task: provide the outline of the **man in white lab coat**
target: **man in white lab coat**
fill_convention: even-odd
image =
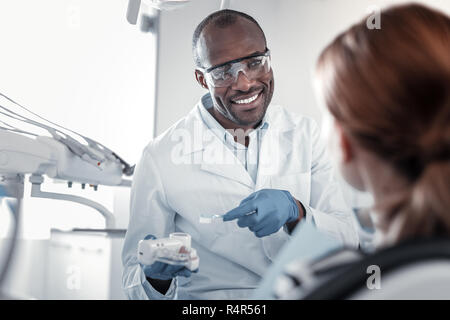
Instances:
[[[158,137],[149,143],[136,170],[131,195],[131,215],[122,256],[124,265],[123,286],[130,299],[248,299],[279,250],[290,239],[290,234],[300,220],[308,221],[340,243],[354,246],[358,246],[358,238],[352,226],[350,213],[332,173],[332,168],[319,137],[319,130],[313,119],[291,114],[281,107],[270,104],[274,88],[273,72],[270,63],[270,54],[263,31],[254,19],[237,11],[223,10],[208,16],[196,29],[193,40],[194,57],[197,67],[195,74],[198,83],[208,91],[190,113]],[[150,234],[158,238],[168,236],[172,231],[189,233],[200,258],[199,272],[192,272],[181,266],[168,265],[158,262],[149,266],[139,265],[136,254],[138,241]],[[200,215],[225,214],[222,221],[206,224],[199,223]]]

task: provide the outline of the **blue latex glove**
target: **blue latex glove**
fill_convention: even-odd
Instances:
[[[223,221],[229,221],[234,219],[238,219],[237,223],[241,228],[248,227],[258,237],[263,237],[276,232],[285,224],[296,220],[299,216],[299,209],[295,200],[288,191],[272,189],[264,189],[253,193],[242,201],[238,207],[226,213],[223,217]],[[247,214],[255,209],[258,212],[248,215]]]
[[[199,269],[192,271],[181,265],[173,265],[157,261],[150,265],[144,265],[142,266],[145,276],[152,279],[166,280],[170,280],[178,276],[189,277],[191,276],[192,272],[196,273]],[[144,238],[145,240],[152,239],[156,239],[156,237],[152,235],[148,235]]]
[[[172,265],[157,261],[151,265],[147,265],[143,266],[143,270],[146,277],[153,279],[166,280],[170,280],[178,276],[190,277],[192,272],[184,266],[180,265]],[[198,269],[194,271],[195,273]]]

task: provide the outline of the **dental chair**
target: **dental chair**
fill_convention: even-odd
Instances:
[[[342,263],[342,257],[346,255],[345,251],[337,252],[315,262],[314,274],[321,280],[315,288],[304,295],[301,299],[353,299],[357,300],[364,299],[408,299],[450,299],[450,238],[436,238],[434,239],[419,239],[402,243],[393,247],[383,249],[374,253],[348,259],[346,263]],[[378,286],[373,286],[370,277],[374,275],[373,270],[379,270],[379,281]],[[341,263],[334,263],[340,259]]]

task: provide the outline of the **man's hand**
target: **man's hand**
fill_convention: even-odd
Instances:
[[[162,294],[166,294],[174,277],[179,276],[190,277],[192,272],[196,272],[199,270],[191,271],[184,266],[178,265],[171,265],[161,262],[157,261],[150,265],[143,265],[142,267],[145,275],[152,287]]]
[[[229,221],[234,219],[238,219],[238,225],[243,228],[248,227],[258,237],[263,237],[276,232],[285,224],[297,221],[303,214],[300,210],[297,202],[287,190],[263,189],[252,194],[243,200],[238,207],[230,211],[223,216],[223,221]],[[256,209],[256,213],[248,215],[248,213]]]
[[[192,272],[196,273],[199,269],[192,271],[183,265],[173,265],[158,261],[157,261],[149,265],[142,265],[143,271],[147,278],[161,280],[170,280],[178,276],[190,277]],[[156,237],[152,235],[148,235],[143,239],[147,240],[152,239],[156,239]]]
[[[190,277],[192,272],[184,266],[180,265],[172,265],[157,261],[150,265],[144,265],[143,270],[146,277],[153,279],[166,280],[170,280],[178,276]],[[193,271],[196,272],[197,270]]]

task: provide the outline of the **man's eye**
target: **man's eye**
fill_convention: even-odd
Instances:
[[[261,65],[262,61],[261,59],[254,59],[250,61],[249,60],[248,66],[250,69],[255,68],[256,68]]]
[[[222,79],[224,74],[225,73],[221,70],[216,69],[216,71],[215,69],[212,73],[211,71],[211,74],[214,79]]]
[[[232,75],[229,71],[230,68],[227,68],[227,70],[223,69],[218,69],[213,71],[212,75],[214,79],[227,79],[231,77]]]
[[[232,73],[228,71],[223,73],[223,77],[221,78],[226,79],[232,78]]]
[[[214,70],[213,70],[212,74],[214,78],[219,79],[225,78],[227,73],[230,68],[230,67],[226,65],[224,66],[223,66]]]

